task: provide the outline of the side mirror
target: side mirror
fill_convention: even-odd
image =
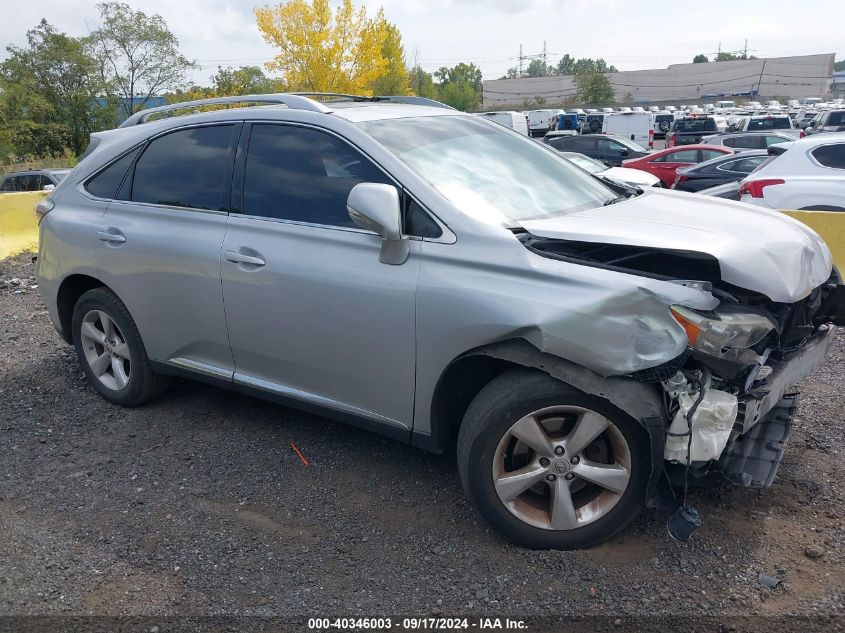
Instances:
[[[42,187],[43,192],[44,191],[52,191],[56,188],[54,184],[47,184]]]
[[[622,156],[628,156],[629,154],[629,150],[625,148],[619,150],[619,154]]]
[[[398,190],[392,185],[373,183],[360,183],[352,188],[347,200],[347,210],[350,217],[356,224],[381,236],[382,241],[379,259],[383,264],[400,265],[407,261],[410,251],[410,245],[407,237],[402,237],[401,226],[401,210]]]

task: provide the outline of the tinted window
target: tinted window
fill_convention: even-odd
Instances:
[[[442,235],[442,231],[435,221],[407,194],[403,196],[403,230],[405,234],[422,237],[438,237]]]
[[[16,181],[16,177],[12,176],[6,176],[3,181],[1,186],[0,184],[0,191],[5,192],[12,192],[16,189],[14,189]]]
[[[354,148],[333,136],[313,129],[291,126],[258,124],[253,126],[247,153],[244,182],[243,212],[247,214],[320,224],[355,227],[345,207],[349,192],[357,184],[364,182],[391,183],[383,173]]]
[[[628,149],[617,141],[605,138],[598,138],[596,141],[596,149],[599,153],[606,154],[616,154],[621,155],[620,151]]]
[[[750,131],[760,130],[783,129],[791,129],[790,119],[787,117],[766,117],[768,118],[756,119],[749,119],[746,129]]]
[[[716,125],[713,119],[705,118],[707,119],[682,119],[675,122],[674,127],[674,131],[679,132],[693,132],[716,131]]]
[[[724,153],[713,150],[701,150],[701,157],[697,160],[704,161],[713,159],[724,155]]]
[[[685,150],[667,154],[661,162],[670,162],[693,163],[699,162],[697,150]]]
[[[139,152],[141,148],[137,148],[122,157],[107,167],[92,178],[85,184],[85,189],[94,196],[99,198],[110,199],[114,198],[117,190],[132,162]]]
[[[131,190],[131,201],[201,209],[221,210],[229,207],[222,199],[224,191],[228,191],[225,182],[229,166],[227,160],[235,125],[225,125],[181,130],[154,139],[136,162]]]
[[[750,173],[760,165],[768,157],[764,156],[756,156],[734,161],[729,163],[731,171],[743,173]]]
[[[813,157],[823,166],[839,169],[845,169],[845,144],[841,143],[822,146],[815,149],[812,152]]]
[[[830,126],[841,126],[845,125],[845,111],[840,112],[839,111],[835,112],[831,112],[828,116],[828,118],[825,125]]]
[[[724,145],[728,147],[734,148],[757,149],[761,148],[761,140],[759,136],[741,136],[739,137],[724,139]]]

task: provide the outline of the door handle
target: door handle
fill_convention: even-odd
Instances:
[[[224,252],[224,256],[227,261],[234,263],[248,264],[256,266],[263,266],[266,264],[265,260],[260,257],[247,255],[236,251],[226,250]]]
[[[125,243],[126,239],[124,235],[118,232],[113,233],[106,230],[97,230],[97,236],[99,240],[107,242],[120,243]]]

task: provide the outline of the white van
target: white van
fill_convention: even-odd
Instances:
[[[556,115],[565,111],[557,109],[539,109],[526,112],[528,119],[528,132],[530,136],[542,136],[550,129],[550,122]]]
[[[528,124],[527,119],[524,113],[516,111],[498,111],[496,112],[490,112],[476,113],[476,115],[489,119],[527,136],[529,135]]]
[[[602,133],[619,136],[652,149],[654,136],[654,114],[649,112],[619,112],[605,115],[602,127]]]
[[[736,107],[735,101],[725,100],[719,100],[721,101],[716,101],[714,105],[715,105],[716,109],[732,109]]]

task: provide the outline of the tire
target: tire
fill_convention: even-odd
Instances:
[[[103,286],[84,293],[76,303],[72,318],[72,336],[78,359],[89,382],[100,395],[110,402],[127,407],[137,406],[162,393],[169,383],[167,378],[153,373],[139,331],[126,307],[112,291]]]
[[[460,426],[457,448],[457,462],[463,488],[479,513],[491,526],[516,544],[530,548],[567,550],[590,547],[608,539],[631,522],[645,504],[645,494],[650,472],[650,453],[647,435],[638,422],[602,398],[585,394],[539,371],[515,368],[501,374],[482,389],[470,405]],[[546,453],[551,458],[543,458],[520,438],[513,436],[515,427],[522,437],[534,437],[528,430],[532,412],[541,423],[541,432],[563,456]],[[602,466],[614,471],[600,471],[618,478],[613,481],[616,491],[597,485],[580,477]],[[514,491],[509,473],[521,470],[534,482],[508,502],[503,499]],[[591,434],[600,418],[610,424],[580,452],[574,446]],[[571,503],[560,502],[561,513],[553,512],[551,491],[557,491],[555,498],[570,499]],[[588,507],[598,516],[592,518],[581,511]],[[622,484],[624,464],[627,459],[627,480]],[[573,433],[581,424],[583,433]],[[573,447],[568,456],[565,447]]]
[[[668,121],[663,121],[659,123],[659,130],[664,134],[668,132],[670,127],[670,125]]]
[[[592,133],[596,133],[600,130],[601,126],[601,122],[595,119],[589,122],[589,128]]]

